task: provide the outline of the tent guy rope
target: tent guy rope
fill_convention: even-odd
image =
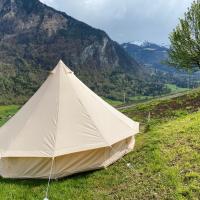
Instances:
[[[50,167],[50,172],[48,180],[47,189],[46,187],[46,192],[44,200],[48,200],[48,195],[50,184],[51,179],[52,175],[53,167],[54,161],[54,157],[52,157],[51,168]]]

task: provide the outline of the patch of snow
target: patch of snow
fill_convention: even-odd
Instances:
[[[126,43],[122,45],[124,47],[122,48],[127,48],[128,46],[128,44]]]
[[[153,42],[150,42],[146,40],[143,41],[137,40],[133,41],[132,41],[125,43],[124,43],[123,47],[126,48],[127,48],[129,43],[130,44],[136,45],[140,47],[144,47],[148,48],[149,46],[154,45],[161,47],[163,47],[169,49],[170,47],[170,45],[165,43],[158,44]],[[152,48],[151,50],[153,50]]]
[[[170,44],[162,43],[158,46],[168,48],[169,49],[170,48]]]
[[[129,42],[129,44],[133,44],[139,46],[143,46],[148,42],[146,41],[142,41],[136,40],[138,41],[133,41]]]
[[[157,49],[150,48],[146,48],[143,50],[147,50],[154,51]]]

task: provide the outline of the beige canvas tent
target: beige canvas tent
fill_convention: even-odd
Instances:
[[[7,122],[4,126],[0,128],[0,174],[2,177],[15,178],[48,178],[51,172],[51,178],[57,178],[84,171],[106,167],[133,149],[134,143],[134,136],[139,130],[139,124],[133,121],[109,105],[94,93],[79,80],[70,69],[66,67],[61,60],[44,83],[29,101],[22,107],[18,113]]]

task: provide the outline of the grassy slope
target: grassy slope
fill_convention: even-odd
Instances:
[[[53,200],[70,199],[132,199],[142,199],[146,200],[153,199],[199,199],[200,193],[200,124],[199,126],[200,114],[197,107],[200,107],[200,91],[196,91],[188,95],[169,100],[158,100],[143,104],[122,111],[132,118],[141,121],[144,128],[141,134],[137,134],[135,150],[124,158],[128,161],[132,163],[133,168],[129,169],[123,160],[119,161],[105,170],[100,170],[93,172],[81,174],[58,181],[52,181],[50,189],[50,194],[49,198]],[[12,180],[0,179],[0,199],[5,200],[11,199],[14,200],[25,199],[29,200],[36,199],[43,199],[47,181],[39,180]],[[13,106],[11,107],[0,107],[0,120],[2,124],[10,114],[16,113],[17,107]],[[151,120],[147,123],[147,117],[150,111]]]

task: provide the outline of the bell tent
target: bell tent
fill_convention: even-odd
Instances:
[[[81,172],[105,167],[111,164],[133,149],[134,145],[134,135],[139,132],[139,123],[133,121],[112,107],[100,98],[78,79],[70,69],[66,67],[62,61],[60,61],[44,83],[40,88],[24,106],[4,125],[0,129],[0,176],[8,178],[49,178],[50,174],[53,179]]]

